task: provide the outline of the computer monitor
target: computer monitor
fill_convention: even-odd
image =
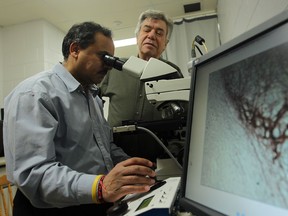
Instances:
[[[181,185],[180,207],[197,215],[227,215],[244,216],[267,215],[279,216],[288,215],[288,12],[286,11],[238,37],[199,59],[194,65],[191,79],[190,102],[187,123],[187,142],[185,148],[183,173]]]

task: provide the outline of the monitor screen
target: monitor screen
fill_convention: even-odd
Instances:
[[[184,171],[182,176],[180,206],[197,215],[233,215],[238,216],[275,215],[279,216],[288,215],[288,81],[288,12],[286,11],[227,43],[207,55],[202,57],[194,64],[191,81],[190,100],[187,128],[188,132],[184,158]]]

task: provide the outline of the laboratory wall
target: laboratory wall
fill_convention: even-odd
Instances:
[[[246,31],[256,26],[279,13],[283,11],[288,9],[288,0],[218,0],[217,9],[219,23],[221,32],[220,36],[222,44],[232,39]]]
[[[39,72],[49,68],[57,62],[62,60],[61,47],[62,41],[64,34],[63,32],[59,30],[49,23],[43,20],[38,20],[17,25],[1,28],[0,39],[0,75],[1,79],[0,84],[0,107],[3,107],[4,103],[4,97],[8,95],[11,90],[20,82],[26,78]]]

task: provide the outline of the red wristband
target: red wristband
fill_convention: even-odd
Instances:
[[[101,177],[98,184],[98,187],[97,196],[98,194],[97,198],[100,203],[101,203],[105,202],[103,198],[103,187],[104,187],[103,183],[105,176],[104,174],[102,177],[101,175]]]

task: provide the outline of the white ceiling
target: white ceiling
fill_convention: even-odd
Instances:
[[[207,11],[216,10],[217,0],[100,0],[21,0],[0,0],[0,26],[5,27],[33,20],[44,19],[65,32],[74,24],[85,21],[94,21],[112,29],[115,40],[134,37],[134,30],[140,13],[148,9],[155,9],[163,11],[172,18],[179,17],[185,15],[183,5],[199,2],[201,3],[201,11]]]

